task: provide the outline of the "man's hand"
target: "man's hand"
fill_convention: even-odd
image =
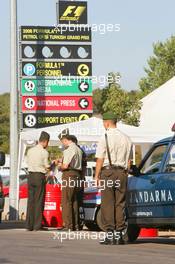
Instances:
[[[95,183],[97,187],[100,187],[100,177],[99,176],[95,176]]]
[[[55,164],[56,167],[58,164],[58,160],[56,159],[57,160],[52,160],[52,163],[50,164]]]
[[[59,169],[63,171],[68,169],[69,165],[70,164],[65,164],[59,163],[58,167],[61,168]],[[60,166],[59,167],[59,165],[60,165]]]
[[[58,158],[60,159],[53,160],[52,163],[53,163],[57,166],[60,166],[58,165],[62,164],[62,159]]]
[[[100,176],[101,170],[103,166],[104,161],[103,157],[102,159],[100,158],[98,158],[96,162],[95,178],[95,180],[98,188],[100,185]]]

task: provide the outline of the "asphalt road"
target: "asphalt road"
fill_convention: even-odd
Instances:
[[[56,263],[65,264],[104,263],[115,263],[125,264],[129,263],[156,264],[170,264],[174,263],[175,255],[175,239],[171,238],[141,239],[139,239],[136,243],[128,245],[112,246],[105,246],[99,245],[98,241],[96,238],[97,234],[88,231],[84,231],[81,241],[78,236],[74,239],[70,237],[65,239],[61,244],[60,238],[60,234],[56,230],[33,232],[27,232],[25,229],[18,225],[16,227],[2,224],[0,227],[0,263],[7,264],[7,263],[26,264],[36,263],[38,264],[43,263],[52,264]],[[66,234],[64,233],[64,239]]]

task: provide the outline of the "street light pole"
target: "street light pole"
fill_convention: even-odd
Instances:
[[[11,20],[10,24],[11,30],[11,78],[10,101],[10,185],[9,200],[10,220],[17,220],[18,218],[18,177],[17,173],[18,163],[18,65],[17,32],[17,0],[11,0],[10,2],[11,14],[10,18]]]

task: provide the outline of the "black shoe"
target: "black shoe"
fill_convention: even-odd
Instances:
[[[26,231],[33,231],[33,229],[29,228],[27,228]]]
[[[71,231],[80,231],[80,229],[78,228],[75,228],[71,229]]]
[[[114,231],[114,237],[115,245],[122,245],[127,244],[125,240],[123,239],[123,235],[122,231]]]
[[[74,226],[76,227],[73,227],[72,231],[81,231],[82,229],[78,226]]]
[[[100,241],[100,244],[103,245],[115,245],[114,235],[114,231],[112,230],[108,230],[110,231],[107,231],[105,239]]]

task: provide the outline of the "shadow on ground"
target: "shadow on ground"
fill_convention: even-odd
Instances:
[[[156,244],[164,244],[175,245],[175,239],[167,237],[159,237],[157,238],[147,238],[141,239],[141,238],[132,243],[132,244],[136,245],[137,244],[151,244],[149,243]]]
[[[2,221],[0,224],[0,230],[11,229],[24,229],[26,224],[24,221],[17,221],[19,222],[13,221]]]

